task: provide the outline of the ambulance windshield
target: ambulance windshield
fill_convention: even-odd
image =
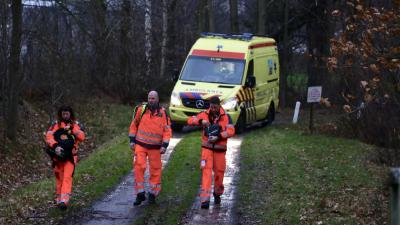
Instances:
[[[189,56],[184,68],[180,79],[188,81],[194,81],[215,83],[230,84],[241,84],[244,70],[245,61],[241,59],[217,58],[210,57],[194,56]]]

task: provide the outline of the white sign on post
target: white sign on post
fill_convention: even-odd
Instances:
[[[321,98],[322,90],[322,86],[311,86],[313,87],[308,87],[308,91],[307,100],[308,103],[320,102]]]

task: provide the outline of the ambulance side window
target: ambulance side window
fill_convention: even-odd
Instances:
[[[279,76],[280,71],[279,70],[279,59],[277,55],[275,55],[274,58],[274,74],[277,76]]]
[[[250,60],[248,67],[247,73],[246,77],[253,76],[254,76],[254,64],[253,60],[254,59]]]
[[[275,55],[274,55],[267,59],[267,67],[266,71],[268,76],[275,76],[279,74],[279,66],[278,57]]]
[[[253,60],[250,60],[248,66],[248,68],[246,76],[246,80],[245,85],[248,87],[253,88],[255,86],[256,82],[254,71],[254,64]]]
[[[269,75],[273,75],[274,73],[273,74],[274,68],[274,62],[273,58],[268,58],[267,65],[267,74]]]

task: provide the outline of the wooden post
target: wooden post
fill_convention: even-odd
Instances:
[[[314,126],[313,117],[314,117],[313,114],[314,103],[310,103],[310,114],[309,129],[311,134],[313,134],[314,130]]]

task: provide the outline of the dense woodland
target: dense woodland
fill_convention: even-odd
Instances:
[[[23,131],[23,127],[30,122],[23,112],[32,102],[51,119],[56,108],[63,104],[78,105],[83,102],[106,96],[116,102],[129,103],[143,100],[147,91],[153,89],[160,90],[162,100],[167,101],[174,83],[173,77],[180,69],[191,46],[201,32],[236,33],[250,33],[272,37],[277,41],[281,60],[280,97],[280,108],[292,107],[296,100],[305,101],[306,87],[312,85],[322,85],[324,98],[321,103],[344,114],[342,124],[354,136],[391,149],[399,148],[400,102],[400,1],[396,0],[285,0],[281,1],[271,0],[119,0],[2,0],[0,4],[0,17],[1,133],[2,147],[0,151],[5,151],[9,143],[18,142],[18,133]]]

